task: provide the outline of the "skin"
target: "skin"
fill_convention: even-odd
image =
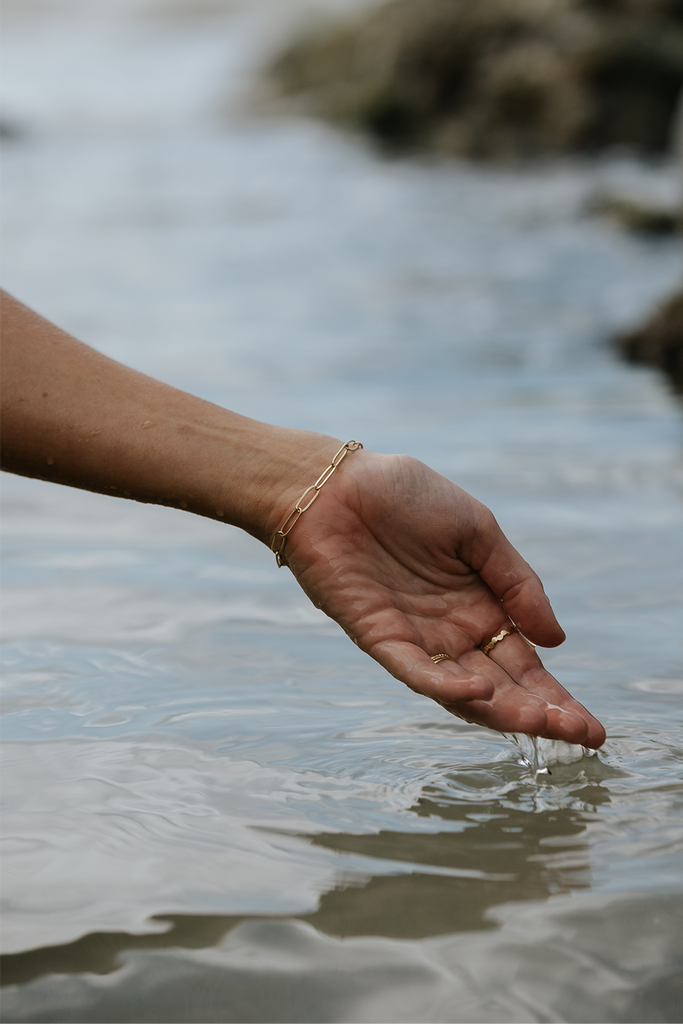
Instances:
[[[285,561],[312,602],[338,623],[358,646],[416,692],[428,696],[459,717],[500,731],[522,732],[598,748],[605,740],[604,727],[544,669],[531,642],[554,648],[566,639],[537,576],[504,536],[490,510],[467,493],[414,458],[360,450],[349,454],[286,539]],[[158,382],[101,355],[2,292],[2,468],[12,472],[139,501],[167,505],[238,526],[268,545],[307,485],[315,481],[343,442],[328,436],[262,424]],[[479,648],[513,621],[523,633],[507,636],[486,657]],[[443,652],[453,659],[434,664],[429,656]]]

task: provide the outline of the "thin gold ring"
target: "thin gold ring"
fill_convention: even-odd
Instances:
[[[512,624],[507,628],[502,629],[498,634],[494,636],[484,645],[480,648],[484,654],[488,656],[490,651],[501,641],[508,636],[515,633],[520,633],[519,627],[513,624]]]
[[[439,653],[431,656],[431,660],[436,664],[444,660],[453,660],[449,654],[445,653]]]

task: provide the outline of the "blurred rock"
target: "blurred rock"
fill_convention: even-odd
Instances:
[[[281,94],[293,97],[308,111],[367,130],[387,147],[422,149],[481,158],[507,159],[626,146],[649,152],[664,151],[670,144],[676,102],[683,85],[683,2],[677,0],[394,0],[344,24],[328,26],[296,41],[272,63],[269,73]]]
[[[23,138],[24,133],[23,129],[15,122],[7,119],[3,117],[0,121],[0,139],[7,141],[12,141]]]
[[[678,390],[683,390],[683,288],[657,311],[649,321],[638,329],[618,339],[618,346],[625,357],[630,361],[659,367],[668,373]]]
[[[673,234],[681,228],[681,211],[675,207],[616,193],[595,196],[589,204],[589,212],[610,217],[632,233],[658,236]]]

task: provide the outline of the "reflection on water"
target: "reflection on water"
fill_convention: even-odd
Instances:
[[[494,919],[486,916],[487,909],[511,901],[544,899],[549,896],[590,887],[590,868],[585,823],[578,812],[565,809],[500,813],[500,805],[460,804],[442,805],[424,798],[413,811],[423,816],[440,817],[463,824],[463,831],[421,833],[381,831],[375,834],[324,833],[307,837],[315,844],[336,851],[411,864],[410,874],[355,875],[322,895],[315,913],[296,916],[324,934],[339,937],[380,935],[398,939],[417,939],[436,935],[498,927]],[[226,933],[248,918],[242,915],[156,915],[154,920],[172,924],[168,931],[138,936],[122,933],[94,933],[69,944],[3,956],[3,984],[21,984],[48,973],[108,973],[118,968],[118,954],[130,949],[201,948],[217,945]],[[431,866],[439,870],[427,874],[423,868]]]
[[[307,919],[327,935],[384,935],[400,938],[415,938],[452,932],[493,927],[485,912],[492,906],[509,901],[542,899],[554,894],[590,887],[590,862],[585,834],[586,826],[577,813],[566,809],[501,813],[500,804],[452,805],[446,808],[426,799],[420,801],[417,812],[465,824],[464,831],[428,834],[381,831],[374,835],[333,834],[313,836],[313,843],[344,852],[414,864],[411,875],[374,877],[363,888],[342,888],[322,896],[318,912]],[[423,864],[452,870],[453,874],[420,872]]]
[[[304,121],[214,117],[296,1],[201,4],[201,11],[153,0],[80,5],[51,0],[40,9],[10,6],[11,61],[7,101],[24,129],[5,154],[7,286],[114,357],[255,417],[361,438],[369,448],[417,454],[487,502],[546,583],[570,639],[545,657],[550,668],[607,723],[609,741],[599,756],[541,748],[539,766],[552,754],[551,775],[536,772],[532,749],[454,719],[400,687],[339,634],[254,541],[215,523],[12,477],[4,483],[4,1021],[673,1021],[681,1004],[681,642],[681,411],[656,374],[615,363],[604,341],[675,284],[683,266],[679,243],[638,241],[582,214],[588,197],[610,180],[669,190],[676,180],[666,167],[642,167],[627,158],[517,170],[384,161],[355,141]]]
[[[362,857],[369,868],[376,861],[403,862],[411,867],[408,874],[351,875],[321,896],[316,912],[296,918],[315,929],[315,934],[337,937],[384,936],[399,941],[499,929],[501,923],[486,912],[505,903],[533,902],[591,886],[586,817],[610,799],[597,778],[590,779],[580,770],[564,781],[574,783],[574,806],[532,810],[517,805],[514,792],[509,794],[506,808],[500,800],[478,802],[423,796],[408,812],[432,823],[448,823],[449,831],[415,832],[382,830],[375,834],[321,833],[306,837],[316,846]],[[238,926],[259,920],[253,916],[166,914],[154,918],[168,930],[140,936],[117,932],[91,934],[71,943],[3,957],[4,984],[22,986],[44,976],[121,974],[121,963],[134,963],[139,950],[196,950],[230,947],[231,941],[243,950],[244,934]],[[269,1005],[265,1017],[255,1016],[254,980],[246,985],[247,1013],[231,979],[229,1015],[210,1016],[204,997],[200,1001],[206,1020],[312,1020],[310,980],[298,998],[287,989],[288,1012],[283,1012],[281,991]],[[282,919],[283,932],[252,932],[262,960],[265,934],[287,958],[302,943],[290,919]],[[405,971],[419,987],[425,982],[415,964],[395,963],[389,977],[377,966],[377,951],[370,951],[375,986],[396,988],[398,969],[405,985]],[[99,1009],[88,1001],[89,1020],[132,1019],[110,991]],[[491,763],[462,772],[461,785],[476,785],[499,776],[499,766]],[[319,971],[319,949],[312,960],[307,954],[308,970],[315,969],[328,1013],[336,998],[324,973]],[[204,992],[208,979],[199,964],[193,964],[192,988]],[[178,971],[178,963],[167,963],[164,987]],[[134,1001],[139,1019],[163,1019],[158,1016],[140,1016],[140,993]],[[53,1005],[44,1020],[63,1019]],[[388,1019],[348,1015],[348,1005],[343,1020]],[[271,968],[259,983],[274,986]],[[159,1014],[159,993],[153,998],[154,1014]],[[265,928],[276,927],[273,917],[263,920]],[[130,971],[120,981],[130,987]],[[358,966],[353,973],[357,999]],[[244,973],[240,972],[238,986],[245,987]],[[149,986],[149,964],[143,968]],[[17,1019],[37,1019],[30,1014]]]
[[[245,1022],[387,1021],[520,1022],[556,1020],[634,1022],[676,1020],[681,1000],[681,898],[662,897],[646,900],[634,896],[586,901],[580,909],[551,904],[541,918],[535,903],[527,911],[515,903],[498,915],[496,932],[444,936],[419,943],[386,939],[328,939],[303,922],[172,916],[169,935],[142,941],[114,934],[89,937],[90,956],[75,944],[60,956],[46,950],[43,965],[60,973],[26,985],[22,1001],[14,989],[6,990],[5,1019],[14,1021],[77,1022]],[[70,975],[75,966],[96,972],[111,970],[116,956],[116,972],[101,978],[94,974]],[[37,952],[32,963],[40,968],[41,952]],[[175,950],[163,948],[174,939]]]

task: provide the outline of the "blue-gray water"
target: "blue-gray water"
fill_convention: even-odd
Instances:
[[[534,778],[509,740],[451,718],[386,675],[307,602],[288,573],[255,541],[215,522],[12,477],[4,478],[4,948],[7,958],[2,1020],[9,1022],[345,1022],[680,1021],[682,960],[683,532],[681,407],[657,373],[621,365],[606,344],[613,332],[636,321],[680,280],[683,259],[678,241],[645,242],[582,213],[592,194],[609,183],[660,195],[675,191],[674,172],[621,158],[516,171],[378,158],[365,144],[303,119],[249,114],[239,103],[252,68],[297,11],[296,3],[52,3],[9,6],[5,26],[7,115],[20,131],[5,153],[5,287],[96,347],[155,376],[261,419],[360,438],[371,449],[415,454],[486,501],[545,582],[569,640],[544,658],[553,672],[606,723],[609,738],[601,753]]]

